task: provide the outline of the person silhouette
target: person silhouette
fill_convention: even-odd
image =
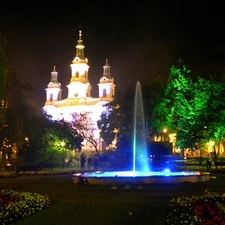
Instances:
[[[212,159],[210,154],[208,154],[207,157],[206,161],[207,163],[207,169],[210,169],[211,167],[211,163]]]
[[[82,152],[80,159],[80,163],[81,169],[84,169],[85,168],[86,158],[85,154],[83,153]]]

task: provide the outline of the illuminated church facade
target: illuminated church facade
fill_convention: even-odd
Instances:
[[[71,68],[71,75],[70,82],[67,86],[68,90],[68,95],[66,99],[62,99],[62,88],[58,78],[58,73],[54,65],[50,81],[47,86],[46,91],[46,100],[43,109],[47,114],[51,115],[53,120],[59,120],[63,119],[68,122],[72,121],[73,115],[75,112],[76,114],[88,112],[95,127],[95,138],[98,139],[98,150],[103,150],[102,143],[99,137],[99,131],[97,127],[97,122],[100,118],[101,113],[104,111],[104,105],[109,102],[113,100],[113,96],[115,95],[115,88],[114,79],[115,78],[111,77],[110,66],[107,58],[103,69],[103,73],[99,80],[98,87],[98,98],[93,98],[91,95],[92,85],[90,84],[88,74],[89,70],[88,59],[84,55],[84,46],[82,38],[82,30],[79,31],[79,36],[76,47],[76,54],[70,66]],[[94,150],[92,145],[86,142],[82,150],[86,151]]]

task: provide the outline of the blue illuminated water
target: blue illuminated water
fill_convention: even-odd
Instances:
[[[83,182],[89,179],[92,179],[91,182],[95,183],[99,178],[105,180],[110,177],[112,184],[115,184],[117,178],[120,178],[126,180],[125,178],[132,178],[135,183],[135,179],[141,178],[162,177],[170,177],[171,181],[178,176],[178,181],[182,177],[197,176],[201,175],[199,171],[170,171],[170,168],[164,168],[160,171],[153,171],[150,167],[149,156],[146,139],[145,120],[143,102],[140,82],[138,81],[136,85],[135,94],[134,107],[133,130],[133,147],[132,170],[116,171],[98,171],[83,173],[75,173],[73,177],[81,177]],[[96,178],[95,182],[92,180]],[[131,180],[128,181],[131,182]]]
[[[98,171],[91,173],[85,173],[85,176],[88,177],[127,177],[139,177],[162,176],[185,176],[194,175],[198,175],[201,173],[198,171],[181,171],[173,172],[169,170],[165,169],[164,171]],[[81,174],[76,174],[79,175],[83,175]]]
[[[137,171],[137,162],[138,164],[138,170],[141,171],[149,171],[148,153],[146,141],[146,137],[145,120],[143,102],[141,87],[139,80],[136,84],[135,94],[134,107],[133,131],[133,171]]]

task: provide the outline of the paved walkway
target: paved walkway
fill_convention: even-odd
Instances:
[[[168,203],[172,198],[176,198],[180,196],[202,195],[206,191],[223,193],[225,190],[225,174],[213,175],[210,181],[195,183],[163,184],[156,184],[144,185],[143,189],[139,189],[134,185],[127,189],[122,185],[117,187],[117,189],[112,189],[112,186],[88,185],[75,185],[72,181],[72,175],[35,176],[23,176],[14,178],[0,179],[0,189],[10,188],[14,190],[21,191],[36,192],[43,195],[47,194],[55,204],[47,209],[41,211],[9,225],[30,225],[31,223],[31,217],[35,217],[36,223],[31,225],[74,225],[74,224],[83,225],[130,225],[134,224],[149,225],[164,225],[167,211]],[[58,204],[62,207],[54,207]],[[46,218],[46,211],[48,216]]]

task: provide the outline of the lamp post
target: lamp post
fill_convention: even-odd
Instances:
[[[61,142],[62,150],[62,168],[64,168],[65,159],[64,150],[65,142]]]
[[[163,131],[163,140],[161,141],[166,141],[168,139],[166,137],[167,133],[167,129],[165,128],[161,131]]]

